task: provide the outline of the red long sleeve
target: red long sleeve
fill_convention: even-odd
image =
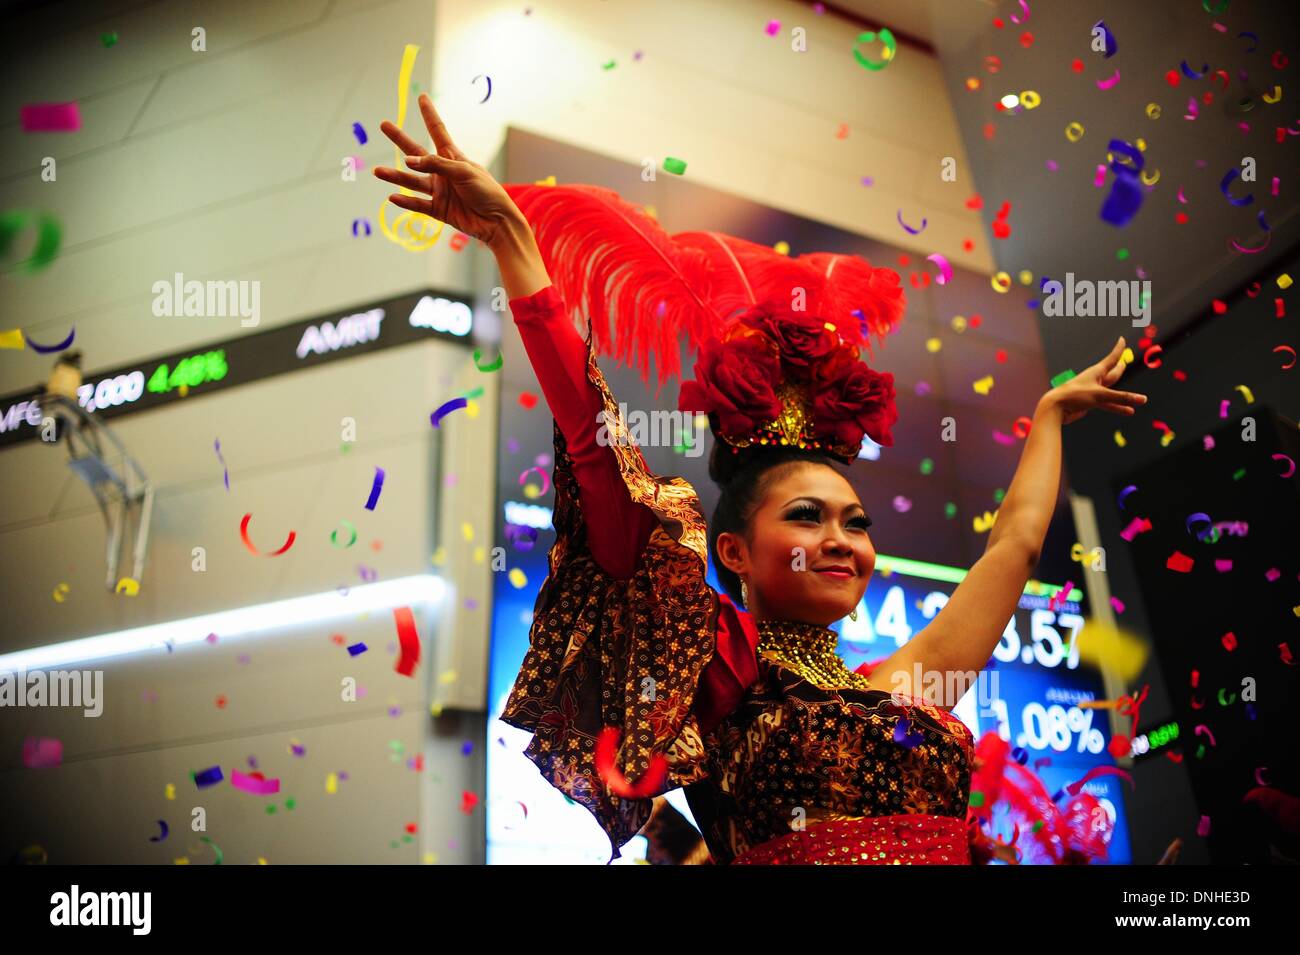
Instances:
[[[613,448],[597,443],[602,403],[598,390],[587,378],[587,347],[564,310],[562,299],[552,285],[533,294],[508,301],[529,359],[551,411],[564,436],[580,491],[579,498],[592,557],[610,576],[620,579],[631,577],[657,519],[648,508],[633,501],[622,478]]]

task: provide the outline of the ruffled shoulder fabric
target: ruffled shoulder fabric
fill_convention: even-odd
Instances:
[[[598,390],[608,414],[609,439],[629,496],[652,511],[657,522],[632,576],[618,580],[600,568],[587,547],[587,532],[563,432],[554,425],[554,525],[558,536],[548,555],[549,572],[536,601],[528,650],[501,719],[535,735],[524,752],[551,784],[589,810],[610,838],[613,860],[650,817],[653,795],[703,779],[705,751],[695,706],[703,674],[714,657],[721,606],[718,594],[706,583],[707,531],[697,492],[684,478],[651,475],[638,448],[629,439],[617,405],[597,365],[591,326],[586,337],[588,381]],[[621,731],[614,768],[633,784],[643,779],[655,755],[667,758],[667,778],[642,798],[625,798],[612,792],[596,768],[596,740],[607,726]],[[748,672],[733,633],[744,633],[729,618],[726,662],[710,671],[708,713],[715,714]]]

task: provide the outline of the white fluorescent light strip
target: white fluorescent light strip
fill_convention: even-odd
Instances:
[[[0,672],[39,669],[113,658],[162,647],[169,642],[177,647],[204,641],[209,633],[216,633],[224,641],[292,626],[301,627],[369,611],[426,603],[436,604],[444,597],[447,585],[444,579],[436,575],[423,574],[351,588],[346,597],[333,591],[219,612],[126,630],[0,655]]]

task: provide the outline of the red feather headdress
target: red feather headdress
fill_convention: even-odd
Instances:
[[[873,371],[858,358],[861,346],[871,352],[871,335],[883,340],[901,321],[906,300],[896,271],[873,267],[861,257],[820,252],[791,258],[766,247],[718,232],[685,232],[669,236],[652,216],[608,189],[587,185],[548,186],[508,184],[504,187],[530,224],[554,286],[566,303],[588,317],[599,352],[637,366],[647,384],[651,357],[658,367],[658,392],[669,378],[680,377],[679,342],[683,332],[697,356],[694,380],[683,382],[679,409],[708,414],[716,435],[737,448],[755,444],[788,444],[821,449],[846,462],[855,459],[864,433],[880,444],[893,444],[889,429],[896,419],[892,374]]]

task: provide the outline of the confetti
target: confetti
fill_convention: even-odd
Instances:
[[[385,472],[383,468],[376,466],[371,490],[367,501],[364,506],[366,510],[374,511],[383,488],[385,476]]]
[[[473,358],[476,368],[481,372],[490,372],[502,369],[504,354],[500,351],[496,359],[492,362],[486,365],[482,364],[481,359],[481,350],[476,348],[473,354]]]
[[[643,799],[654,795],[662,789],[667,774],[667,761],[663,754],[654,754],[645,775],[635,784],[630,783],[616,765],[617,747],[622,734],[618,727],[606,727],[601,732],[596,743],[595,762],[597,771],[610,793],[625,799]]]
[[[357,541],[357,532],[355,527],[350,521],[343,519],[340,524],[345,525],[350,532],[351,537],[347,544],[342,545],[341,549],[346,549],[352,546]],[[338,540],[338,531],[336,528],[330,535],[331,542],[334,546],[339,547]]]
[[[1095,37],[1099,29],[1102,34],[1104,50],[1103,51],[1103,58],[1111,58],[1117,51],[1117,43],[1112,33],[1103,20],[1100,20],[1091,28],[1090,35]]]
[[[352,125],[353,134],[361,145],[366,145],[368,138],[366,131],[360,122],[354,122]]]
[[[296,538],[296,531],[290,530],[286,542],[278,550],[264,554],[257,549],[250,539],[248,533],[248,525],[251,519],[251,512],[245,514],[240,524],[240,536],[247,549],[255,556],[273,557],[282,555],[291,548]]]
[[[485,74],[480,74],[471,79],[471,86],[481,78],[486,80],[486,92],[482,100],[478,101],[480,105],[487,102],[492,93],[492,81],[490,76]]]
[[[935,263],[939,269],[940,273],[936,280],[940,286],[945,285],[951,280],[953,274],[953,270],[947,258],[943,255],[939,253],[934,253],[926,257],[926,260]]]
[[[62,764],[63,756],[63,746],[62,741],[54,738],[29,737],[24,740],[22,750],[22,757],[24,768],[42,768],[58,766]]]
[[[855,58],[860,65],[871,71],[879,71],[884,69],[893,59],[896,54],[897,46],[894,36],[887,28],[882,28],[878,34],[874,31],[867,31],[858,35],[853,52]],[[865,43],[869,44],[875,42],[878,38],[884,47],[879,61],[872,60],[862,54],[857,48],[857,44]]]
[[[1109,90],[1118,84],[1121,78],[1120,71],[1117,67],[1112,76],[1106,79],[1096,81],[1097,88],[1101,90]]]
[[[1253,192],[1241,199],[1237,199],[1232,196],[1229,191],[1230,185],[1241,175],[1241,168],[1233,166],[1223,177],[1220,184],[1220,189],[1225,198],[1233,205],[1239,207],[1243,207],[1252,204],[1254,200]]]
[[[27,104],[20,107],[20,119],[21,127],[24,132],[58,132],[75,131],[81,128],[79,105],[76,101],[56,103],[37,103]]]
[[[446,415],[452,411],[461,408],[465,408],[469,402],[463,397],[459,397],[446,402],[433,412],[431,416],[431,422],[434,427],[440,427],[440,420]]]
[[[169,827],[164,819],[156,820],[160,830],[159,835],[149,837],[149,841],[154,842],[161,842],[166,840],[169,834]]]
[[[201,789],[214,785],[220,782],[224,779],[224,774],[219,766],[214,766],[196,773],[190,773],[197,787]]]
[[[1145,518],[1135,518],[1121,533],[1121,537],[1130,542],[1139,533],[1143,533],[1151,530],[1152,526],[1149,520]]]
[[[232,770],[230,781],[233,787],[255,795],[271,795],[280,791],[280,780],[260,778],[260,774],[257,776],[247,775],[237,770]]]
[[[219,438],[214,441],[214,448],[220,462],[223,466],[224,476],[224,483],[227,491],[229,492],[229,478],[228,469],[221,453],[220,443]]]
[[[675,175],[683,175],[686,169],[687,163],[683,160],[671,157],[666,157],[663,162],[663,168],[665,171]]]
[[[401,648],[401,654],[395,668],[396,672],[405,676],[411,677],[420,658],[421,647],[411,608],[403,606],[393,610]]]
[[[28,337],[25,342],[32,350],[42,354],[61,352],[70,347],[75,337],[75,325],[67,337],[62,341],[55,345],[40,345],[34,342]]]
[[[901,207],[897,213],[897,220],[901,227],[910,234],[915,235],[919,234],[924,231],[928,224],[928,220],[923,216],[920,228],[914,228],[910,226],[903,220]]]

